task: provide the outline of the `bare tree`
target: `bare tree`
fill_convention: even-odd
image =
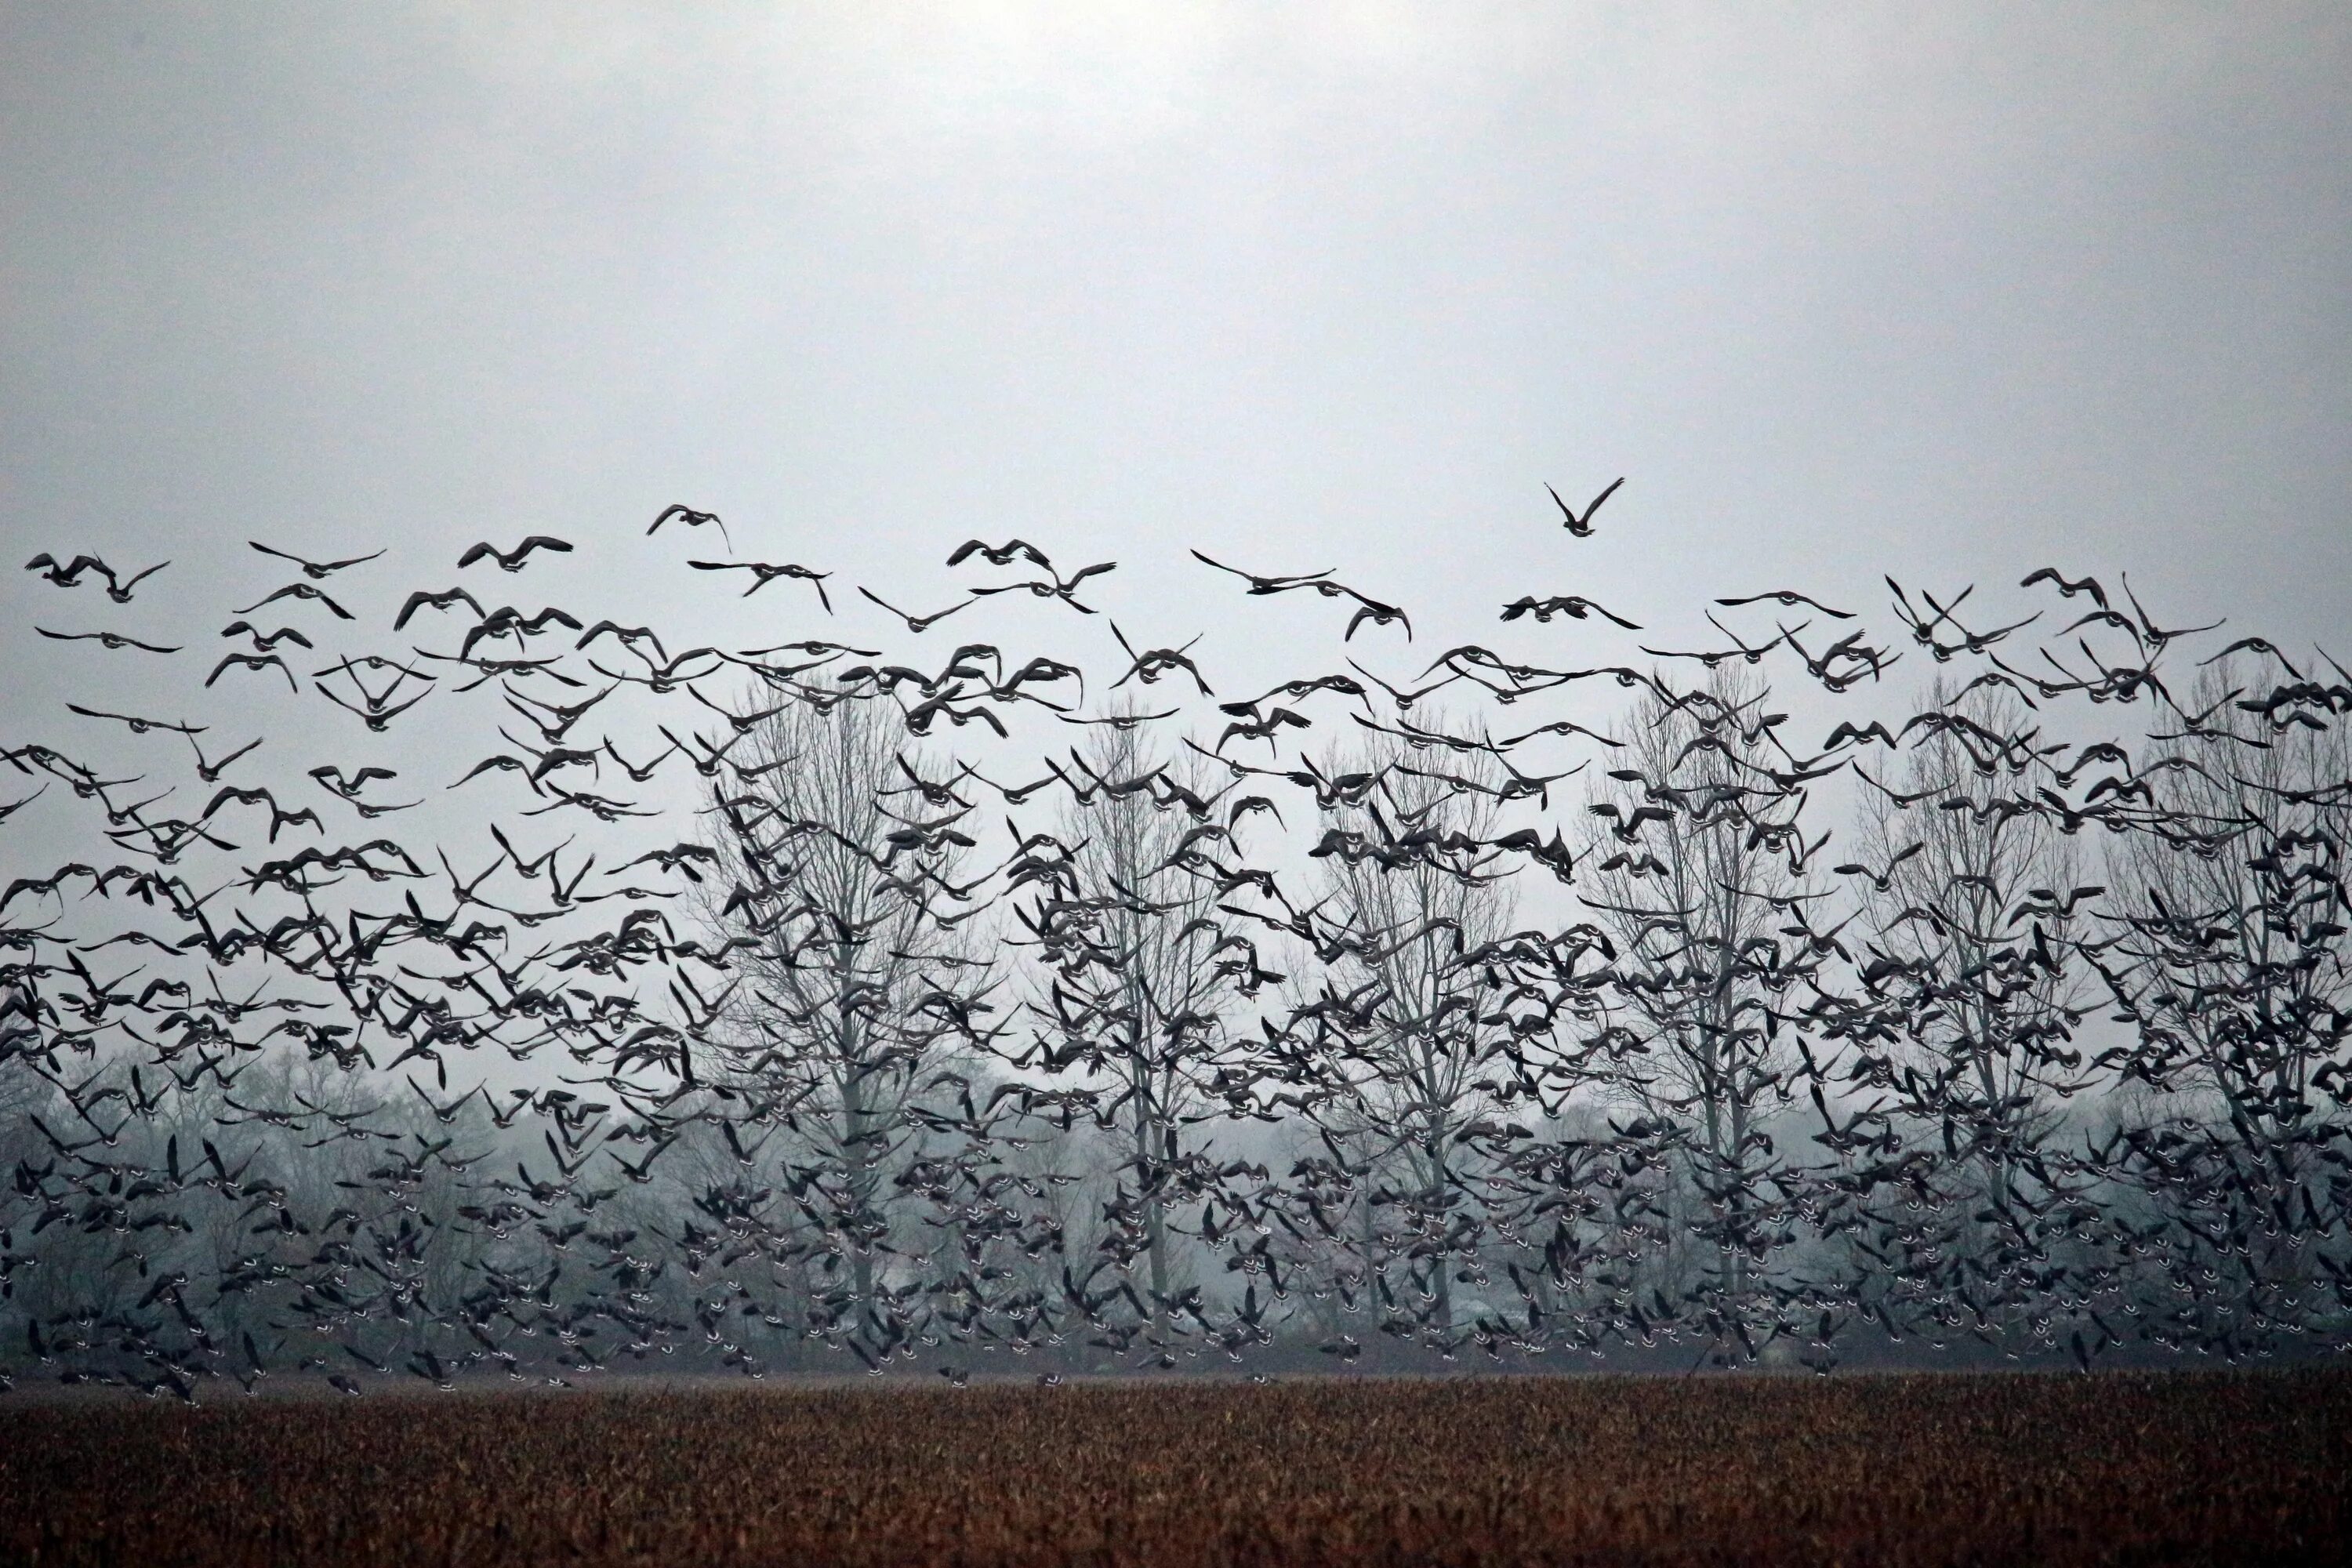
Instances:
[[[797,1136],[812,1162],[791,1184],[818,1227],[814,1255],[822,1274],[849,1279],[821,1295],[827,1322],[872,1331],[882,1270],[893,1250],[897,1169],[923,1147],[926,1125],[913,1113],[950,1056],[982,1037],[992,967],[971,932],[970,890],[954,885],[974,840],[956,826],[969,808],[931,811],[908,784],[914,754],[902,710],[877,698],[827,701],[788,700],[753,717],[710,796],[714,847],[721,858],[712,912],[730,932],[753,943],[738,956],[743,982],[728,999],[724,1080],[750,1104],[719,1111],[723,1133],[761,1143],[779,1122]]]
[[[1707,1249],[1712,1264],[1696,1291],[1717,1342],[1748,1339],[1756,1263],[1769,1252],[1789,1197],[1767,1190],[1778,1153],[1764,1121],[1789,1095],[1793,1059],[1775,1017],[1776,997],[1819,960],[1802,938],[1790,939],[1791,912],[1813,893],[1802,870],[1799,818],[1804,794],[1774,781],[1790,763],[1771,744],[1763,688],[1730,668],[1716,670],[1704,689],[1678,697],[1655,689],[1635,711],[1626,754],[1589,805],[1600,821],[1589,842],[1589,904],[1617,942],[1619,1016],[1640,1036],[1618,1084],[1642,1113],[1634,1126],[1670,1155],[1691,1214],[1683,1227]]]
[[[1863,1010],[1873,1026],[1847,1029],[1856,1047],[1846,1081],[1890,1115],[1934,1163],[1935,1177],[1915,1176],[1899,1191],[1936,1200],[1934,1246],[1916,1237],[1908,1249],[1935,1266],[1874,1276],[1882,1311],[1924,1302],[1955,1323],[1965,1307],[1979,1329],[2031,1321],[2043,1339],[2054,1332],[2033,1279],[2089,1207],[2081,1163],[2044,1150],[2071,1098],[2091,1080],[2074,1035],[2085,1014],[2085,971],[2075,952],[2103,889],[2081,886],[2081,857],[2066,824],[2035,793],[2067,782],[2036,743],[2036,723],[2019,698],[1990,686],[1964,693],[1938,681],[1923,710],[1934,720],[1885,784],[1872,784],[1865,798],[1862,859],[1843,868],[1861,880]],[[1909,1209],[1885,1223],[1914,1232],[1925,1223]]]
[[[1325,773],[1374,781],[1353,797],[1335,797],[1323,814],[1324,910],[1324,994],[1309,1005],[1307,1038],[1319,1071],[1318,1121],[1345,1147],[1366,1184],[1356,1210],[1372,1287],[1389,1295],[1381,1269],[1391,1251],[1402,1251],[1423,1307],[1402,1314],[1444,1341],[1454,1332],[1456,1275],[1480,1276],[1484,1209],[1465,1172],[1476,1156],[1463,1136],[1485,1119],[1496,1098],[1479,1078],[1494,1053],[1512,1042],[1506,1023],[1480,1007],[1484,980],[1475,955],[1508,931],[1514,903],[1507,861],[1488,844],[1498,813],[1492,795],[1459,788],[1418,765],[1418,754],[1386,738]],[[1402,1234],[1392,1240],[1378,1233],[1384,1208],[1402,1216]],[[1483,752],[1471,752],[1461,766],[1492,772]],[[1403,1177],[1400,1190],[1368,1185],[1391,1173]]]
[[[2114,996],[2137,1032],[2123,1071],[2165,1092],[2170,1109],[2156,1124],[2126,1129],[2126,1171],[2156,1196],[2167,1219],[2176,1290],[2171,1324],[2183,1338],[2258,1349],[2306,1321],[2316,1265],[2346,1235],[2340,1181],[2329,1176],[2347,1156],[2347,1071],[2352,1071],[2352,957],[2344,942],[2352,910],[2344,879],[2344,848],[2352,831],[2352,752],[2321,688],[2281,682],[2247,660],[2209,668],[2190,706],[2202,716],[2165,739],[2169,750],[2140,763],[2147,804],[2114,860],[2123,889],[2119,936],[2105,964]]]
[[[1152,754],[1141,726],[1108,728],[1075,763],[1088,781],[1065,808],[1059,832],[1066,847],[1066,879],[1039,888],[1024,917],[1046,965],[1049,994],[1033,1008],[1053,1039],[1052,1058],[1093,1080],[1096,1120],[1109,1133],[1121,1177],[1110,1211],[1121,1222],[1107,1243],[1123,1264],[1139,1250],[1147,1265],[1154,1322],[1164,1336],[1181,1288],[1171,1237],[1171,1208],[1193,1188],[1184,1127],[1194,1121],[1214,1075],[1236,1001],[1269,977],[1257,964],[1255,948],[1217,908],[1234,852],[1229,827],[1214,820],[1200,773]]]

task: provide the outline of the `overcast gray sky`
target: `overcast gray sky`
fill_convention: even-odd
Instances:
[[[11,546],[178,563],[138,608],[211,616],[279,580],[241,538],[339,554],[393,545],[380,595],[446,583],[465,542],[550,529],[583,545],[512,591],[684,617],[709,589],[642,526],[673,500],[722,511],[744,556],[806,562],[924,609],[952,596],[940,559],[967,534],[1024,533],[1066,562],[1119,559],[1101,599],[1133,632],[1283,676],[1335,667],[1339,608],[1251,600],[1183,554],[1190,544],[1269,572],[1325,567],[1454,634],[1555,655],[1590,630],[1493,626],[1495,606],[1521,592],[1587,592],[1674,639],[1700,636],[1700,595],[1790,585],[1883,606],[1880,572],[2002,601],[2032,566],[2131,573],[2160,618],[2220,616],[2296,643],[2337,637],[2352,572],[2352,12],[2339,5],[1796,7],[962,4],[687,7],[0,5],[0,527]],[[25,638],[28,610],[59,617],[65,597],[19,574],[0,710],[21,734],[89,661]],[[1542,486],[1582,500],[1622,473],[1595,540],[1564,536]],[[1053,634],[1092,661],[1110,651],[1100,624],[1062,617]],[[794,584],[754,602],[791,611],[787,636],[824,631]],[[874,637],[887,622],[853,600],[833,626]]]

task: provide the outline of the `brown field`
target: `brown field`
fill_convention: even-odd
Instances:
[[[2352,1495],[2352,1375],[2326,1373],[2054,1375],[1392,1380],[790,1389],[737,1387],[240,1401],[198,1408],[62,1401],[0,1406],[0,1561],[14,1563],[2145,1563],[2344,1560]]]

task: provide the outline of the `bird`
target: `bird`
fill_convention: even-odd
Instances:
[[[1177,648],[1156,648],[1139,654],[1114,622],[1109,623],[1115,638],[1130,661],[1129,669],[1110,684],[1113,690],[1132,679],[1152,684],[1172,670],[1181,669],[1193,679],[1202,696],[1213,696],[1212,689],[1188,652],[1200,641],[1199,636]]]
[[[1714,602],[1719,606],[1735,607],[1769,601],[1789,608],[1801,603],[1835,619],[1854,619],[1853,614],[1827,606],[1803,594],[1791,590],[1775,590],[1748,595],[1719,598]]]
[[[391,721],[415,707],[431,694],[429,689],[397,706],[386,706],[370,699],[363,706],[356,706],[337,696],[331,689],[314,681],[314,688],[338,707],[361,718],[370,731],[382,733],[387,731]]]
[[[398,777],[396,771],[379,765],[363,765],[347,775],[339,765],[323,764],[309,769],[309,775],[338,796],[347,801],[356,801],[360,794],[371,781],[377,779],[390,780]]]
[[[219,635],[224,638],[242,635],[251,638],[257,650],[263,652],[272,651],[279,642],[289,642],[307,649],[313,649],[316,646],[297,628],[282,627],[265,635],[248,622],[240,619],[225,627]]]
[[[82,572],[91,571],[106,578],[106,595],[115,603],[130,603],[132,598],[132,590],[138,583],[172,564],[168,560],[137,573],[127,579],[122,579],[100,557],[90,554],[78,554],[67,564],[60,566],[48,552],[42,552],[30,559],[25,570],[40,572],[53,584],[68,587],[77,586]]]
[[[486,614],[478,601],[462,585],[436,592],[419,590],[411,594],[394,622],[394,631],[402,630],[420,608],[430,607],[446,610],[461,602],[472,609],[478,620],[486,617]]]
[[[1268,595],[1289,591],[1312,584],[1331,575],[1331,569],[1310,574],[1270,576],[1260,575],[1231,567],[1193,548],[1191,552],[1196,559],[1220,571],[1242,577],[1251,584],[1249,591],[1253,595]]]
[[[354,616],[329,595],[310,583],[303,582],[286,585],[265,596],[261,601],[235,612],[240,616],[252,614],[268,604],[289,597],[320,603],[339,619],[352,620]]]
[[[1589,537],[1592,532],[1592,519],[1600,508],[1625,481],[1622,476],[1610,484],[1591,501],[1580,516],[1561,499],[1556,489],[1547,485],[1547,489],[1563,514],[1563,527],[1575,537]]]
[[[970,593],[975,597],[1012,592],[1027,591],[1036,597],[1058,599],[1085,614],[1096,614],[1092,608],[1077,602],[1073,595],[1076,589],[1088,578],[1113,571],[1118,564],[1114,562],[1103,562],[1081,568],[1066,580],[1053,573],[1051,582],[1029,582],[972,588]]]
[[[954,604],[943,610],[930,615],[915,616],[895,607],[861,584],[858,591],[865,597],[905,622],[910,633],[920,634],[929,626],[970,605],[974,600],[969,597]]]
[[[386,552],[383,548],[362,556],[330,562],[319,563],[249,540],[249,547],[257,552],[292,563],[300,568],[305,576],[314,581],[321,581],[338,572],[375,560]]]
[[[256,654],[232,652],[223,657],[203,684],[208,689],[233,665],[256,672],[274,666],[286,677],[290,689],[299,694],[299,687],[292,672],[281,657],[274,653]]]
[[[188,742],[196,753],[197,764],[195,771],[198,778],[206,784],[217,784],[227,766],[263,744],[263,738],[258,738],[214,762],[207,762],[201,749],[191,736]]]
[[[159,654],[169,654],[182,651],[181,647],[150,644],[122,634],[108,631],[82,633],[60,633],[37,626],[33,629],[43,637],[62,641],[96,640],[110,650],[131,647]]]
[[[2238,639],[2199,664],[2200,668],[2218,663],[2241,651],[2252,651],[2267,655],[2286,669],[2290,677],[2299,681],[2304,679],[2301,673],[2275,644],[2259,636],[2249,636]]]
[[[88,717],[112,720],[125,724],[135,733],[143,733],[152,730],[168,731],[192,736],[206,732],[207,726],[191,726],[184,723],[161,721],[91,709],[69,701],[64,705],[73,712]]]
[[[245,789],[223,786],[202,811],[200,820],[207,820],[226,804],[233,800],[241,804],[266,805],[272,814],[268,840],[274,845],[282,827],[306,824],[323,835],[324,827],[315,810],[308,807],[290,812],[283,809],[267,789]]]
[[[1313,592],[1324,597],[1352,599],[1360,607],[1347,624],[1342,640],[1350,642],[1357,630],[1368,620],[1376,625],[1402,624],[1410,639],[1413,632],[1409,617],[1401,607],[1378,601],[1350,587],[1333,581],[1328,570],[1310,574],[1268,576],[1245,572],[1213,559],[1196,549],[1192,552],[1195,558],[1218,570],[1244,578],[1251,584],[1249,593],[1255,597],[1292,592]]]
[[[509,574],[520,573],[536,550],[566,554],[574,549],[571,543],[556,536],[540,534],[527,537],[509,550],[500,551],[487,542],[479,542],[467,548],[460,556],[457,564],[460,570],[484,559],[490,559],[502,570]]]
[[[2110,608],[2105,593],[2095,579],[2086,576],[2077,581],[2069,581],[2053,568],[2046,566],[2036,570],[2021,581],[2020,587],[2030,587],[2042,581],[2052,582],[2064,597],[2072,597],[2078,594],[2087,594],[2101,609]]]
[[[723,521],[715,513],[697,510],[679,503],[673,503],[657,515],[647,531],[648,537],[656,532],[667,522],[675,520],[689,527],[715,525],[730,551],[732,547]]]
[[[1556,613],[1580,620],[1590,614],[1599,616],[1630,631],[1642,629],[1639,626],[1608,610],[1595,602],[1578,595],[1560,595],[1539,600],[1529,595],[1503,607],[1501,620],[1509,621],[1530,616],[1538,621],[1548,624]]]
[[[992,546],[979,539],[968,540],[955,549],[946,560],[947,566],[952,568],[976,553],[983,556],[991,563],[999,566],[1009,565],[1014,559],[1023,559],[1049,571],[1053,570],[1051,562],[1040,549],[1018,538],[1013,538],[1003,544]]]
[[[84,571],[94,571],[106,578],[110,584],[115,581],[115,574],[100,557],[88,554],[77,554],[68,563],[59,564],[50,553],[43,552],[26,563],[25,570],[40,572],[46,580],[57,586],[76,587]]]
[[[804,566],[791,563],[772,564],[762,563],[716,563],[691,559],[688,563],[690,568],[701,571],[745,570],[753,573],[755,580],[741,596],[747,598],[780,577],[809,581],[816,590],[821,603],[829,615],[834,611],[823,583],[832,574],[817,572]]]

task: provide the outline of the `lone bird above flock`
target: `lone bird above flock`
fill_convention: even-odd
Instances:
[[[1575,537],[1589,537],[1592,532],[1592,519],[1600,508],[1625,481],[1622,477],[1612,482],[1590,502],[1580,516],[1561,498],[1556,489],[1547,485],[1547,489],[1563,514],[1563,527]]]

